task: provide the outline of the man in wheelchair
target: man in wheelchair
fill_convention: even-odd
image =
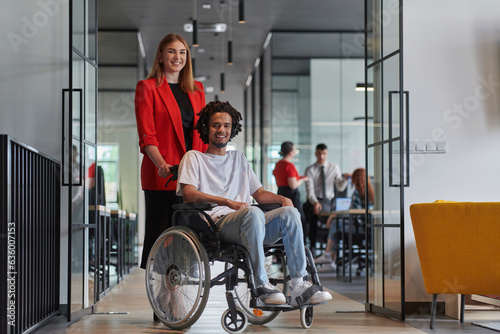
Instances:
[[[306,270],[306,259],[300,215],[288,198],[264,190],[246,158],[240,151],[226,151],[227,143],[241,131],[241,114],[227,102],[214,101],[207,104],[199,113],[200,117],[195,127],[204,143],[210,144],[206,152],[190,151],[183,158],[179,166],[177,194],[182,195],[185,203],[212,202],[219,205],[207,212],[219,228],[220,240],[225,243],[244,245],[248,250],[257,288],[259,299],[266,304],[286,304],[286,297],[270,283],[265,268],[264,245],[271,245],[281,239],[284,247],[291,279],[290,302],[291,306],[297,306],[297,297],[301,297],[304,304],[312,305],[326,302],[332,298],[329,292],[314,288],[305,278],[308,274]],[[250,206],[252,196],[259,204],[280,203],[281,207],[265,213],[258,208]]]

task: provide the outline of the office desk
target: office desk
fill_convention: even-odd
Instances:
[[[342,240],[342,248],[339,248],[337,252],[337,259],[340,259],[342,270],[342,276],[346,282],[352,282],[352,277],[353,245],[353,233],[356,220],[362,217],[363,221],[366,222],[365,215],[367,210],[363,209],[349,209],[351,210],[333,212],[335,213],[334,221],[331,222],[337,225],[337,232],[340,232],[341,237],[339,241]],[[371,212],[369,209],[368,214],[368,219],[371,219]],[[367,254],[366,245],[366,241],[365,244],[365,255]],[[346,277],[346,268],[348,266],[348,274]],[[361,248],[359,251],[359,256],[361,256]],[[367,227],[363,225],[363,231]],[[338,267],[337,269],[337,275],[339,272]]]

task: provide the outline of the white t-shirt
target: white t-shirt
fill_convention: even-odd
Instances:
[[[224,156],[198,152],[200,151],[191,150],[185,154],[179,166],[178,182],[176,191],[177,195],[182,196],[181,188],[181,184],[192,185],[199,191],[208,194],[246,203],[251,204],[251,195],[262,186],[243,153],[239,151],[227,151]],[[218,206],[207,213],[214,219],[234,211],[236,211],[226,206]]]

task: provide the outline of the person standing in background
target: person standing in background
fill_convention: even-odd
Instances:
[[[335,187],[338,191],[342,191],[346,188],[350,174],[343,175],[338,165],[327,161],[328,153],[327,145],[321,143],[316,146],[315,154],[317,161],[306,169],[305,174],[309,179],[306,183],[307,201],[304,210],[307,214],[309,231],[308,235],[310,243],[310,248],[314,256],[318,229],[318,217],[321,212],[330,213],[334,208]]]
[[[171,175],[170,167],[179,163],[185,153],[191,149],[204,152],[208,146],[202,142],[198,135],[194,135],[194,126],[199,118],[198,113],[205,105],[205,95],[202,83],[194,81],[189,47],[186,41],[182,36],[175,34],[168,34],[159,43],[151,71],[146,79],[138,82],[135,95],[135,110],[139,140],[140,151],[144,155],[141,167],[141,184],[144,191],[146,211],[145,224],[145,232],[141,268],[146,268],[147,260],[150,250],[161,233],[172,225],[173,204],[182,203],[182,198],[175,194],[176,182],[172,182],[166,187],[167,178]]]
[[[273,173],[278,187],[278,191],[277,194],[284,196],[292,200],[294,207],[300,212],[303,229],[306,223],[306,219],[302,207],[300,200],[299,186],[308,179],[306,176],[300,176],[294,164],[291,162],[296,155],[297,150],[292,142],[287,141],[282,143],[280,154],[283,158],[276,163]]]

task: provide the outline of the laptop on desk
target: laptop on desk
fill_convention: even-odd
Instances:
[[[350,209],[352,198],[342,197],[340,197],[335,199],[335,211],[346,211]]]

